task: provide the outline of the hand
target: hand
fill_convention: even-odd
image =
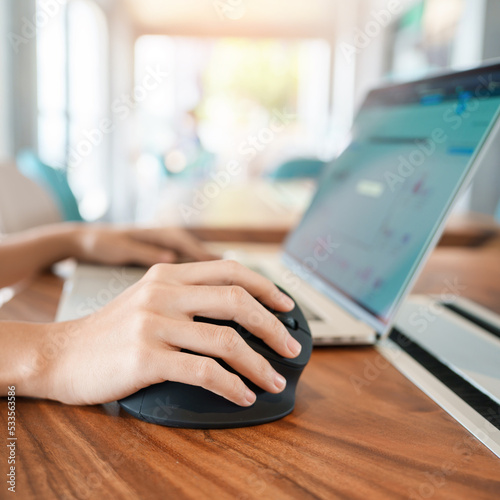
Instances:
[[[181,261],[203,261],[218,258],[205,249],[202,243],[185,231],[179,228],[132,228],[122,229],[111,226],[88,224],[80,227],[75,235],[77,243],[75,256],[80,260],[110,265],[137,264],[149,267],[157,263],[169,263]]]
[[[183,349],[223,359],[239,373],[269,392],[278,393],[284,389],[286,382],[271,366],[268,361],[248,346],[234,329],[193,321],[194,316],[233,320],[263,340],[274,350],[285,357],[296,357],[300,351],[300,345],[288,332],[281,322],[258,301],[278,311],[290,311],[293,307],[293,301],[278,290],[273,283],[232,260],[189,264],[162,264],[152,267],[142,279],[97,313],[77,321],[51,325],[52,330],[45,334],[43,352],[57,352],[45,362],[39,363],[38,395],[70,404],[99,404],[122,398],[144,387],[169,380],[203,387],[239,405],[246,406],[252,405],[256,397],[238,376],[227,371],[213,359],[179,351]]]

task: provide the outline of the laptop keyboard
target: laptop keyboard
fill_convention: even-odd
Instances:
[[[306,320],[309,321],[318,321],[322,319],[314,312],[307,306],[303,303],[299,301],[297,301],[297,303],[299,307],[302,311]]]
[[[318,321],[323,319],[319,316],[306,305],[300,301],[296,300],[297,304],[302,311],[306,320],[309,321]],[[247,263],[247,267],[253,271],[273,281],[273,279],[267,274],[266,270],[257,265],[248,265]]]

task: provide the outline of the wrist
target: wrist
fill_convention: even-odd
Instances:
[[[87,228],[85,224],[77,223],[68,223],[63,226],[61,233],[58,236],[61,247],[67,253],[67,257],[72,257],[81,260],[85,253],[86,240],[87,236]]]
[[[0,356],[1,360],[0,378],[2,382],[1,393],[2,395],[8,386],[15,386],[17,395],[43,398],[47,398],[49,394],[49,377],[51,361],[48,348],[49,344],[47,340],[49,336],[50,324],[18,323],[2,323],[0,327],[1,344],[7,347]]]
[[[81,250],[81,246],[82,234],[84,230],[84,225],[79,223],[63,223],[55,225],[42,227],[33,230],[36,242],[38,240],[38,248],[39,254],[44,256],[44,260],[49,264],[54,263],[72,257],[78,257]]]
[[[71,251],[71,256],[80,261],[95,262],[100,262],[105,255],[102,254],[100,247],[104,236],[108,235],[112,232],[111,228],[101,224],[78,224],[68,225],[66,237],[66,243],[69,247]]]

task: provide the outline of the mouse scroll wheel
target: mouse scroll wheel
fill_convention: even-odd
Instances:
[[[284,313],[274,312],[275,316],[287,327],[291,329],[295,330],[298,328],[298,324],[296,320],[291,316]]]

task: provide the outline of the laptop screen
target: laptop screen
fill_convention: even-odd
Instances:
[[[377,89],[369,93],[355,119],[348,147],[327,167],[311,204],[298,227],[289,237],[285,245],[285,258],[301,268],[299,273],[333,298],[341,298],[341,304],[354,303],[381,324],[387,325],[449,209],[473,163],[474,158],[496,119],[500,105],[500,64],[468,71]]]

